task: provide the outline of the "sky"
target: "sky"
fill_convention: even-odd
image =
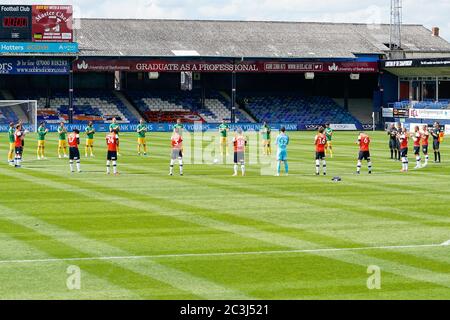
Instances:
[[[49,1],[45,0],[33,1],[13,0],[5,3],[16,4],[73,4],[75,17],[104,18],[124,18],[193,19],[246,20],[308,21],[329,22],[389,23],[390,15],[390,0],[271,0],[71,0]],[[403,0],[403,23],[422,24],[429,28],[436,26],[441,27],[441,36],[450,41],[450,20],[447,15],[450,11],[450,0]]]

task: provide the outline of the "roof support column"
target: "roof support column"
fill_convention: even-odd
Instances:
[[[74,112],[73,105],[73,95],[74,91],[73,86],[73,63],[71,60],[70,64],[69,79],[69,113],[68,115],[69,119],[69,123],[72,124],[73,122],[73,116]]]
[[[237,72],[233,71],[231,77],[232,75],[232,79],[231,98],[231,123],[235,123],[236,117],[236,77],[236,73]],[[234,60],[233,62],[233,66],[235,64]]]

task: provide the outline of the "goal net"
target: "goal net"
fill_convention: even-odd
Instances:
[[[31,132],[37,132],[37,100],[0,100],[0,125],[5,126],[9,125],[11,122],[15,124],[21,122],[25,128]]]

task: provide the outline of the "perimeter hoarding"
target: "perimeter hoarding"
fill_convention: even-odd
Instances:
[[[0,58],[0,75],[16,75],[20,74],[25,75],[34,75],[38,74],[43,75],[67,75],[70,71],[70,64],[67,59],[63,59],[27,58]]]
[[[299,73],[306,72],[329,73],[374,73],[378,72],[378,62],[288,62],[270,61],[246,61],[238,63],[218,61],[220,62],[200,61],[176,61],[151,59],[104,59],[86,58],[77,60],[74,64],[74,71],[79,72],[113,72],[117,71],[134,72],[228,72],[256,73],[261,72],[286,73],[293,72]]]
[[[409,118],[414,119],[422,119],[441,120],[450,120],[450,109],[409,109]]]

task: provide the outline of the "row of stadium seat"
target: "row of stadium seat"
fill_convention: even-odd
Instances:
[[[10,106],[2,106],[0,103],[0,125],[4,125],[8,124],[12,121],[16,123],[20,120],[19,119],[17,115]],[[2,93],[0,91],[0,100],[6,100]]]
[[[112,118],[116,117],[119,123],[126,123],[133,122],[138,120],[128,109],[121,100],[116,97],[112,91],[102,90],[80,90],[75,92],[74,99],[74,123],[83,123],[90,121],[101,123],[110,122]],[[29,99],[38,101],[38,122],[45,121],[49,123],[55,123],[67,120],[69,111],[69,100],[67,96],[67,92],[54,91],[49,99],[43,94],[37,91],[22,91],[15,94],[17,99]]]
[[[304,96],[297,94],[277,94],[263,95],[247,94],[242,98],[245,102],[245,106],[248,111],[260,121],[277,122],[290,122],[308,125],[326,123],[358,123],[358,120],[342,107],[329,97],[317,96]]]
[[[189,111],[194,119],[198,116],[203,121],[210,123],[215,123],[220,122],[224,119],[230,119],[231,112],[228,101],[218,92],[207,92],[203,107],[201,103],[201,95],[199,92],[165,91],[129,91],[128,95],[137,107],[141,113],[145,114],[157,112],[161,114],[165,113],[184,112],[188,117],[185,119],[190,122]],[[249,122],[250,120],[245,115],[238,111],[236,114],[236,122]]]

